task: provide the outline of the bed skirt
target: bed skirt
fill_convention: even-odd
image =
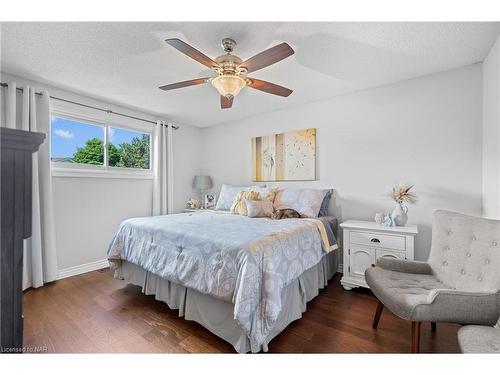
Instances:
[[[142,287],[142,292],[147,295],[154,295],[157,300],[165,302],[170,308],[179,310],[179,316],[197,322],[216,335],[228,342],[240,353],[246,353],[251,351],[250,342],[244,331],[239,326],[233,315],[234,307],[233,303],[221,300],[211,296],[169,281],[147,271],[141,267],[123,260],[115,270],[114,276],[135,285]],[[337,251],[333,251],[324,256],[320,263],[306,271],[286,287],[283,292],[283,307],[273,328],[260,349],[267,352],[268,348],[268,343],[293,321],[301,318],[306,309],[306,304],[319,294],[319,290],[324,288],[330,279],[335,275],[337,268]]]

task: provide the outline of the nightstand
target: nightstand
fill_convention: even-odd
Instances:
[[[415,236],[418,232],[417,226],[394,227],[386,227],[375,222],[363,221],[349,220],[340,224],[343,229],[343,275],[341,283],[345,290],[350,290],[355,287],[368,287],[365,280],[364,274],[366,269],[375,265],[378,259],[385,257],[414,260],[414,240]]]

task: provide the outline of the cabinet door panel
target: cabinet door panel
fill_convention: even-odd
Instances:
[[[358,277],[364,277],[365,270],[375,264],[375,250],[371,248],[368,248],[360,246],[351,246],[350,253],[350,275]]]

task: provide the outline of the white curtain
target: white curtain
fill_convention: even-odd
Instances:
[[[23,93],[21,102],[17,104],[16,83],[8,83],[6,102],[6,127],[44,133],[46,137],[38,152],[32,154],[32,236],[24,242],[23,289],[30,287],[38,288],[46,282],[57,280],[58,274],[53,206],[52,183],[50,165],[50,113],[49,102],[50,98],[48,92],[43,92],[41,96],[37,96],[34,88],[23,87]],[[21,119],[17,122],[17,108],[20,109]]]
[[[153,167],[154,174],[153,197],[153,204],[152,211],[153,215],[163,215],[173,213],[173,126],[164,121],[158,121],[154,132],[153,153],[154,166]]]
[[[9,83],[7,88],[6,105],[5,111],[6,123],[6,127],[14,129],[16,128],[16,107],[17,87],[16,83]]]

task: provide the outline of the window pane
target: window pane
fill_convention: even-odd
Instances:
[[[98,125],[94,125],[78,120],[71,120],[59,117],[53,117],[51,123],[51,160],[57,162],[76,163],[98,165],[103,165],[104,157],[104,127]]]
[[[112,166],[126,168],[150,169],[150,134],[112,127],[109,127],[109,131],[108,135],[109,139],[109,165]]]

